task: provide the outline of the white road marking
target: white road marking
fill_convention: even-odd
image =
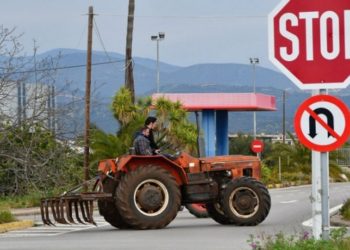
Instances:
[[[68,225],[62,224],[55,224],[55,226],[49,226],[41,224],[37,225],[37,226],[21,230],[11,231],[1,234],[0,233],[0,238],[17,237],[27,237],[50,236],[55,236],[64,234],[77,231],[81,231],[93,228],[96,228],[96,226],[91,224],[72,224]],[[101,226],[110,225],[100,216],[99,216],[95,218],[95,221],[98,227],[103,227]]]
[[[337,206],[330,209],[329,210],[329,214],[331,215],[338,211],[343,205],[344,204],[341,204]],[[313,226],[312,222],[313,220],[311,217],[310,219],[303,222],[302,225],[306,227],[311,227]]]
[[[279,203],[285,204],[294,203],[298,201],[299,200],[290,200],[288,201],[282,201]]]

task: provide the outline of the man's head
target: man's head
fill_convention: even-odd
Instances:
[[[157,124],[156,125],[157,118],[152,116],[149,116],[145,121],[145,126],[151,129],[155,129]]]
[[[141,133],[145,136],[148,137],[150,133],[150,128],[146,127],[144,127],[141,129]]]

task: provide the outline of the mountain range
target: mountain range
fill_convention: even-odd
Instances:
[[[244,93],[253,92],[255,83],[256,92],[276,96],[277,111],[271,112],[257,112],[257,133],[280,133],[282,129],[282,122],[283,92],[286,92],[285,114],[287,131],[293,131],[293,124],[294,114],[300,103],[311,95],[311,91],[301,91],[285,76],[281,73],[258,65],[254,66],[247,64],[227,63],[223,64],[217,63],[198,64],[184,67],[159,62],[160,78],[160,93],[189,93],[212,92],[216,93],[225,92]],[[124,83],[124,55],[108,52],[94,51],[92,55],[92,86],[94,99],[100,103],[92,108],[92,122],[106,131],[115,133],[117,125],[109,109],[112,97]],[[71,90],[77,90],[79,94],[83,96],[85,91],[86,63],[86,51],[71,49],[56,49],[37,55],[38,59],[51,58],[58,58],[55,85],[59,88],[68,85]],[[157,90],[156,80],[157,64],[155,60],[147,58],[133,57],[133,64],[136,95],[140,97],[150,95]],[[229,119],[229,133],[243,132],[252,133],[253,125],[253,112],[230,112]],[[330,94],[338,96],[349,105],[350,101],[350,88],[339,91],[334,91]]]

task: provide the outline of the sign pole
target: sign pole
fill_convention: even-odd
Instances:
[[[321,197],[322,203],[322,239],[325,240],[329,240],[330,226],[329,204],[329,153],[327,152],[321,152],[321,177],[322,195],[321,193],[322,199]]]
[[[318,152],[313,150],[312,153],[312,204],[313,226],[313,235],[315,239],[320,239],[320,235],[325,240],[329,239],[330,224],[329,211],[329,152]],[[327,94],[327,90],[323,89],[318,90],[314,90],[312,95]]]
[[[312,150],[311,155],[312,153],[312,196],[311,200],[312,204],[312,220],[313,230],[312,230],[314,238],[317,240],[319,240],[322,234],[322,200],[321,193],[322,195],[321,176],[321,153],[317,151]],[[313,90],[312,92],[312,96],[320,94],[320,90]]]
[[[329,208],[329,153],[327,152],[322,152],[320,153],[321,165],[321,182],[322,190],[321,194],[322,208],[322,239],[325,240],[329,240],[330,223]],[[320,89],[320,94],[328,94],[326,89]]]
[[[320,167],[321,163],[320,161],[321,159],[320,152],[314,151],[313,149],[312,154],[312,194],[311,198],[312,208],[312,229],[313,237],[317,240],[319,240],[321,236],[322,232],[322,218],[321,213],[322,213],[321,192],[322,194],[321,185],[321,174]]]

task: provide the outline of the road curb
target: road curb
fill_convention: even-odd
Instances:
[[[35,223],[31,220],[22,220],[24,221],[19,221],[8,223],[0,224],[0,233],[3,233],[16,230],[24,229],[30,227],[32,227],[34,224]]]
[[[341,204],[339,205],[329,209],[329,213],[331,225],[333,227],[346,226],[348,226],[343,223],[344,224],[340,225],[340,222],[336,224],[334,224],[332,220],[332,216],[336,215],[340,209],[343,205],[344,204]],[[303,226],[307,227],[311,227],[313,226],[312,222],[313,218],[311,218],[307,220],[302,223]]]

